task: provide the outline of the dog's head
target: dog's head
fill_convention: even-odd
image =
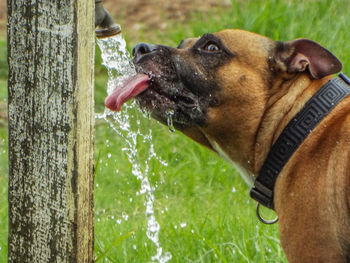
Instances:
[[[168,118],[172,118],[174,126],[196,141],[209,147],[208,139],[203,133],[212,134],[223,139],[228,136],[243,136],[242,131],[251,134],[255,133],[266,108],[268,98],[272,96],[271,87],[276,77],[291,78],[297,74],[306,73],[312,78],[316,79],[340,71],[341,63],[328,51],[316,43],[309,40],[302,39],[284,43],[275,41],[260,35],[241,30],[225,30],[217,33],[206,34],[199,38],[184,39],[176,48],[166,46],[141,43],[135,46],[133,50],[133,61],[136,67],[138,75],[126,83],[124,89],[118,89],[106,99],[106,105],[113,110],[120,110],[123,103],[135,95],[141,107],[150,111],[153,117],[166,124]]]

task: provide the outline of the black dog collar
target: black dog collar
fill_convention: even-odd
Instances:
[[[306,104],[302,110],[290,121],[277,140],[270,151],[250,192],[250,196],[261,204],[271,209],[274,209],[273,197],[274,195],[273,191],[277,177],[290,158],[304,140],[311,132],[336,105],[343,99],[350,94],[350,79],[341,72],[338,77],[334,78],[321,87]]]

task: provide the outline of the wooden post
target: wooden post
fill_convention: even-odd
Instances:
[[[9,124],[9,225],[8,262],[19,263],[50,262],[93,262],[93,136],[94,114],[93,108],[94,0],[49,1],[41,0],[7,0],[8,10],[8,46],[9,78],[8,82]]]

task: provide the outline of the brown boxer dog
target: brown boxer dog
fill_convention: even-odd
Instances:
[[[120,110],[123,103],[136,96],[141,106],[151,112],[152,116],[164,123],[171,117],[176,128],[194,140],[219,154],[236,166],[245,180],[250,184],[255,180],[272,146],[288,123],[301,109],[317,90],[332,78],[332,74],[340,71],[342,66],[335,56],[315,42],[304,39],[287,42],[276,42],[264,36],[240,30],[225,30],[220,32],[182,41],[177,48],[142,43],[136,46],[133,52],[135,65],[139,74],[124,83],[123,88],[119,87],[105,100],[106,106],[113,110]],[[350,95],[339,103],[316,127],[292,156],[279,175],[274,190],[274,208],[278,215],[281,243],[289,262],[350,262]]]

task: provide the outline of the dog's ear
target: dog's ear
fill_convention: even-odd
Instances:
[[[272,68],[290,74],[307,71],[313,79],[319,79],[331,74],[339,72],[342,68],[342,63],[329,51],[317,43],[307,39],[299,39],[289,42],[277,42],[274,58],[270,57],[270,63],[273,62]]]

